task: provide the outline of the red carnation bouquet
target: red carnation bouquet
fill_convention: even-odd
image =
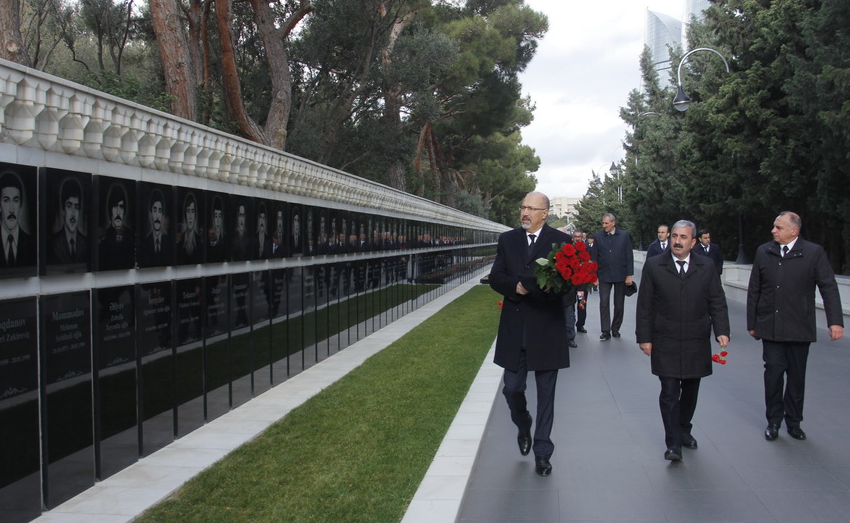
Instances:
[[[591,261],[590,255],[584,242],[579,241],[574,244],[567,243],[553,244],[553,248],[546,258],[540,258],[536,260],[537,264],[534,268],[534,274],[541,289],[549,288],[557,292],[567,291],[573,288],[580,290],[587,290],[591,284],[597,281],[597,264]]]

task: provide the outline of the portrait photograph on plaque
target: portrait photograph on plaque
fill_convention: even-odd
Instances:
[[[95,439],[96,473],[98,480],[103,480],[135,462],[139,454],[137,400],[135,305],[135,294],[133,285],[93,289],[94,337],[93,335]]]
[[[273,253],[274,249],[272,228],[274,227],[272,213],[274,209],[274,202],[270,200],[258,199],[256,202],[256,225],[254,229],[254,259],[260,260],[274,258]]]
[[[308,234],[308,244],[311,242],[315,242],[315,252],[312,254],[324,255],[328,254],[330,250],[329,221],[329,213],[328,209],[320,209],[316,211],[318,215],[317,224],[315,228],[315,236],[311,233]],[[312,226],[309,231],[313,231]],[[312,216],[312,210],[310,214]]]
[[[269,227],[273,228],[272,237],[272,259],[288,257],[287,227],[288,221],[288,208],[286,202],[279,201],[275,201],[270,204],[268,208],[271,214]]]
[[[137,225],[135,221],[136,181],[96,175],[93,179],[94,210],[93,219],[96,223],[96,237],[97,245],[94,258],[94,270],[98,271],[131,269],[135,267],[136,231]]]
[[[205,259],[204,252],[206,241],[205,224],[203,218],[205,214],[205,195],[203,191],[191,188],[178,187],[177,194],[178,211],[176,233],[176,265],[193,265],[203,263]]]
[[[0,257],[0,278],[15,278],[32,277],[38,275],[37,242],[38,237],[37,218],[37,168],[0,162],[0,223],[0,236],[3,251]]]
[[[203,302],[204,293],[202,277],[175,281],[176,303],[176,357],[177,389],[177,425],[176,430],[178,437],[187,434],[203,425],[204,421],[203,396],[203,319],[204,315]]]
[[[40,296],[40,315],[41,347],[40,362],[42,402],[42,425],[48,431],[43,439],[42,459],[45,472],[44,491],[45,506],[50,510],[90,487],[94,484],[95,472],[93,421],[93,396],[91,346],[91,319],[90,292],[86,291]]]
[[[0,469],[0,521],[12,523],[29,522],[41,513],[41,499],[39,409],[37,299],[33,297],[0,301],[0,395],[0,461],[3,465]]]
[[[139,366],[139,408],[141,429],[141,454],[147,456],[172,442],[174,438],[175,378],[173,285],[170,280],[136,285],[137,349]]]
[[[303,255],[303,247],[304,243],[303,236],[305,231],[302,228],[302,206],[297,204],[290,204],[290,214],[289,218],[290,228],[289,242],[290,248],[289,252],[291,256],[299,256]]]
[[[231,215],[233,219],[231,242],[231,257],[232,261],[242,261],[255,259],[254,236],[252,233],[254,225],[254,210],[253,199],[245,196],[231,196]]]
[[[145,182],[139,182],[138,189],[138,218],[139,228],[137,252],[138,267],[143,268],[169,266],[174,264],[174,248],[175,244],[173,231],[174,215],[174,188],[168,185]]]
[[[45,275],[85,272],[90,271],[93,246],[91,230],[92,226],[92,174],[52,168],[41,167],[39,171],[40,195],[40,217],[41,221],[40,244]]]
[[[230,260],[229,234],[227,225],[229,216],[229,194],[208,192],[206,192],[206,208],[205,221],[207,234],[206,238],[206,263],[212,263],[226,262]]]

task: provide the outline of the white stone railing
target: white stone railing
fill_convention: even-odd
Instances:
[[[210,179],[355,206],[492,231],[506,230],[504,226],[356,176],[158,111],[4,60],[0,60],[0,143],[4,143],[164,172]]]

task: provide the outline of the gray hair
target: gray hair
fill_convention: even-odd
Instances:
[[[799,230],[801,230],[802,226],[802,221],[799,215],[791,211],[782,211],[779,216],[785,216],[789,219],[793,226]]]
[[[607,213],[602,216],[603,219],[607,219],[615,223],[617,221],[615,216],[611,213]]]
[[[686,228],[686,227],[691,229],[691,237],[696,239],[696,231],[697,233],[696,227],[694,223],[688,220],[679,220],[673,224],[672,229],[679,228]]]
[[[526,194],[526,198],[528,196],[539,196],[543,198],[545,202],[545,206],[546,210],[549,210],[551,204],[549,199],[548,196],[541,192],[537,191],[533,191]]]

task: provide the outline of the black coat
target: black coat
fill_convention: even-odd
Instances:
[[[628,232],[616,227],[613,235],[609,235],[602,231],[598,232],[594,237],[594,247],[591,251],[592,260],[598,263],[597,275],[600,282],[611,283],[625,282],[626,277],[634,275],[633,249],[630,237]]]
[[[563,299],[568,293],[545,292],[537,286],[533,273],[536,259],[546,257],[551,250],[553,244],[572,243],[570,235],[544,225],[532,251],[528,252],[526,232],[521,227],[501,234],[498,241],[497,255],[489,277],[490,286],[504,297],[500,320],[494,361],[498,366],[517,371],[522,347],[526,349],[527,370],[551,370],[569,367],[569,350]],[[526,295],[518,295],[515,288],[520,280],[530,293]]]
[[[708,253],[705,252],[705,248],[698,242],[690,252],[709,257],[714,262],[718,275],[722,274],[723,260],[722,252],[718,244],[710,244]]]
[[[651,243],[647,249],[646,254],[646,259],[656,256],[665,252],[669,252],[670,246],[670,242],[669,237],[664,248],[665,249],[661,249],[661,244],[657,239]]]
[[[828,325],[843,325],[843,315],[838,288],[833,271],[821,246],[798,237],[794,246],[784,258],[780,256],[779,245],[773,241],[763,244],[757,249],[750,277],[747,301],[747,331],[753,330],[758,338],[775,341],[816,342],[815,299],[815,286],[819,288],[824,304]]]
[[[656,256],[645,261],[638,294],[636,321],[636,337],[638,343],[652,342],[651,362],[652,373],[659,376],[687,379],[704,377],[712,374],[712,327],[715,337],[730,334],[727,304],[722,286],[713,264],[708,258],[691,254],[689,267],[684,279],[679,277],[678,268],[671,255]]]

